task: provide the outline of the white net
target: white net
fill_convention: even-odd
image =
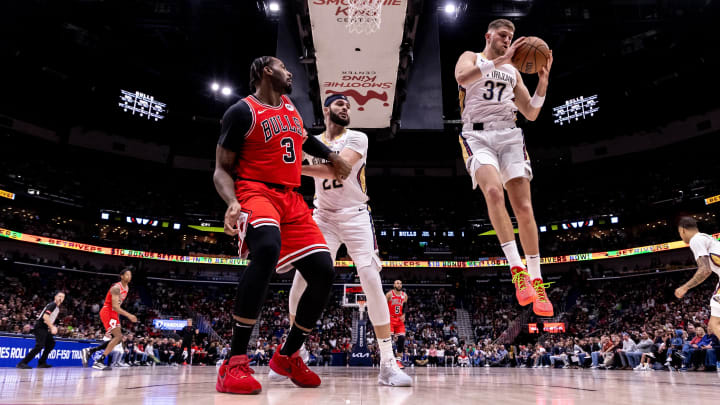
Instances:
[[[348,19],[346,27],[350,33],[359,34],[368,34],[376,32],[380,28],[381,22],[381,13],[383,0],[348,0],[349,5],[348,14]]]

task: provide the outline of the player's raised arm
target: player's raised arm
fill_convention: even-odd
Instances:
[[[529,91],[525,85],[519,72],[516,73],[517,83],[514,89],[515,99],[515,104],[524,117],[533,122],[538,116],[544,102],[547,90],[549,77],[549,73],[553,59],[551,51],[547,63],[538,71],[539,81],[535,93],[531,98]]]
[[[497,67],[511,62],[513,56],[517,48],[526,41],[526,37],[520,37],[512,44],[504,54],[490,61],[485,62],[478,66],[477,63],[477,54],[471,51],[465,51],[459,58],[455,70],[455,77],[458,84],[462,86],[466,86],[480,79]]]

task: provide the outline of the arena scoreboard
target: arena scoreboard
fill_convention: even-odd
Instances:
[[[598,95],[594,95],[587,97],[583,96],[565,101],[565,104],[553,108],[552,112],[553,114],[554,123],[561,125],[567,124],[593,116],[599,111],[599,104]]]
[[[167,104],[157,101],[154,97],[138,91],[133,93],[125,90],[121,90],[119,106],[124,111],[132,114],[133,115],[138,115],[142,118],[146,118],[149,120],[159,121],[165,118]]]

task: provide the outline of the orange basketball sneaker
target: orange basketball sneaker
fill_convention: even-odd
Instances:
[[[262,388],[261,384],[252,376],[254,370],[249,367],[249,361],[247,355],[237,355],[230,358],[229,362],[227,361],[222,364],[219,370],[216,386],[217,392],[240,394],[257,394],[261,392]]]
[[[292,382],[301,387],[306,388],[313,388],[318,386],[321,384],[321,380],[318,375],[311,371],[303,361],[301,356],[296,352],[290,356],[281,355],[279,350],[277,350],[270,361],[269,366],[272,370],[279,374],[290,378]]]
[[[533,302],[535,295],[535,291],[532,287],[530,280],[529,274],[525,268],[517,266],[511,267],[512,281],[516,288],[516,296],[520,305],[525,306]]]
[[[552,303],[549,300],[545,288],[549,286],[552,283],[543,283],[542,279],[538,278],[531,281],[535,294],[533,305],[533,310],[536,315],[546,317],[552,317],[554,314]]]

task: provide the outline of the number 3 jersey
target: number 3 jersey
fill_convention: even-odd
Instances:
[[[278,106],[265,105],[252,95],[242,99],[228,109],[223,116],[221,134],[218,144],[237,153],[236,175],[238,180],[252,180],[292,187],[297,187],[301,185],[302,146],[304,139],[303,123],[300,115],[290,99],[283,95]]]
[[[366,191],[365,167],[367,158],[368,138],[364,133],[346,128],[341,135],[329,142],[324,133],[316,137],[335,152],[341,152],[345,147],[361,154],[360,160],[353,165],[350,175],[344,182],[328,179],[314,178],[315,188],[314,206],[317,208],[335,210],[358,207],[364,204],[369,200]],[[316,158],[312,158],[311,163],[316,164],[326,163],[326,161]]]
[[[511,64],[503,64],[487,74],[482,78],[470,84],[465,88],[459,85],[459,98],[463,123],[470,123],[504,121],[515,121],[517,108],[514,102],[514,90],[517,80],[517,69]],[[482,53],[478,53],[476,66],[488,61]]]

